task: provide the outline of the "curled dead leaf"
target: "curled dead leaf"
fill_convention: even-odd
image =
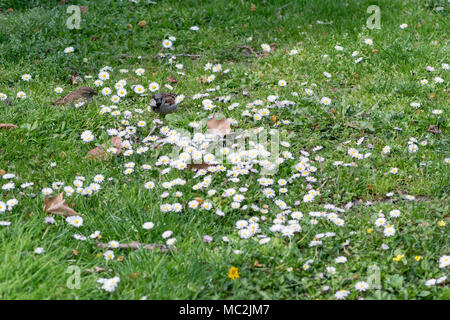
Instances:
[[[203,201],[201,198],[197,197],[195,197],[194,200],[195,200],[200,204],[198,205],[202,205]]]
[[[0,123],[0,129],[13,129],[18,128],[15,124],[9,123]]]
[[[344,245],[343,249],[344,253],[348,256],[350,255],[350,253]]]
[[[212,118],[213,119],[208,120],[206,124],[208,129],[208,132],[212,134],[225,135],[229,134],[231,131],[231,124],[229,120],[225,118],[226,119],[220,119],[220,120],[216,118],[216,114],[214,114]]]
[[[253,264],[254,266],[260,268],[264,267],[264,265],[260,264],[258,260],[255,260]]]
[[[53,197],[46,196],[44,200],[44,206],[43,210],[46,212],[64,216],[74,216],[78,215],[78,213],[68,206],[63,198],[63,194],[61,191],[61,193]]]
[[[146,22],[147,21],[143,20],[138,23],[139,27],[143,28],[144,27],[146,26]]]

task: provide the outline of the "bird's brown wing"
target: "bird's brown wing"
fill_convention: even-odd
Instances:
[[[81,88],[77,90],[77,91],[81,92],[84,96],[88,97],[92,97],[93,95],[97,95],[97,92],[93,89],[89,87],[81,87]]]
[[[175,96],[175,94],[165,93],[163,94],[166,104],[171,105],[175,103],[176,94]]]
[[[64,97],[60,99],[53,103],[53,105],[63,105],[71,103],[87,97],[91,97],[97,93],[92,88],[86,87],[82,87],[68,94]]]
[[[71,103],[78,99],[82,98],[81,94],[80,94],[76,91],[69,93],[69,94],[53,103],[53,105],[63,105]]]

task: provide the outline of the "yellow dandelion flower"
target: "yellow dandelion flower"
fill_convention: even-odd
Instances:
[[[236,267],[231,267],[228,272],[228,276],[231,280],[238,279],[240,277],[239,273],[239,269]]]

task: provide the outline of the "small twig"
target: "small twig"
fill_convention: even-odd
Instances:
[[[249,50],[252,54],[254,54],[258,57],[261,55],[255,51],[252,47],[244,45],[245,46],[239,46],[238,49],[245,49]]]
[[[150,250],[160,249],[161,252],[165,252],[169,250],[169,249],[166,245],[160,244],[141,244],[143,243],[133,241],[133,242],[123,244],[119,244],[119,248],[124,249],[128,249],[126,248],[133,249],[137,249],[142,248]],[[97,245],[98,248],[108,248],[110,244],[98,242]]]
[[[162,54],[163,50],[162,48],[153,58],[156,59],[165,57],[170,56],[178,57],[183,56],[184,56],[197,59],[202,57],[201,55],[193,54],[184,53],[178,54]]]
[[[292,3],[288,3],[284,5],[277,9],[279,11],[285,8],[291,4]]]

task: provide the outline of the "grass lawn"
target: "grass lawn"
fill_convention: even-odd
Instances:
[[[436,0],[256,1],[128,1],[72,1],[0,0],[0,123],[18,126],[0,129],[0,299],[449,299],[448,274],[449,258],[449,138],[448,134],[449,78],[449,2]],[[229,148],[217,147],[226,156],[218,165],[188,166],[189,158],[203,157],[203,163],[212,163],[209,135],[186,135],[204,126],[215,113],[229,119],[218,122],[233,131],[266,132],[271,139],[279,138],[279,152],[267,160],[268,143],[237,143]],[[175,92],[180,101],[176,112],[163,116],[148,108],[155,92]],[[56,105],[52,103],[84,85],[97,91],[91,102]],[[78,216],[67,217],[44,210],[44,201],[60,193]],[[115,248],[135,241],[159,246],[154,249]],[[379,6],[379,28],[368,28],[366,22],[376,21],[371,5]],[[74,19],[80,9],[80,28],[68,28]],[[111,137],[119,135],[122,144],[114,151]],[[88,152],[98,146],[103,156],[88,157]],[[68,13],[69,5],[81,6]],[[183,153],[175,156],[176,145]]]

